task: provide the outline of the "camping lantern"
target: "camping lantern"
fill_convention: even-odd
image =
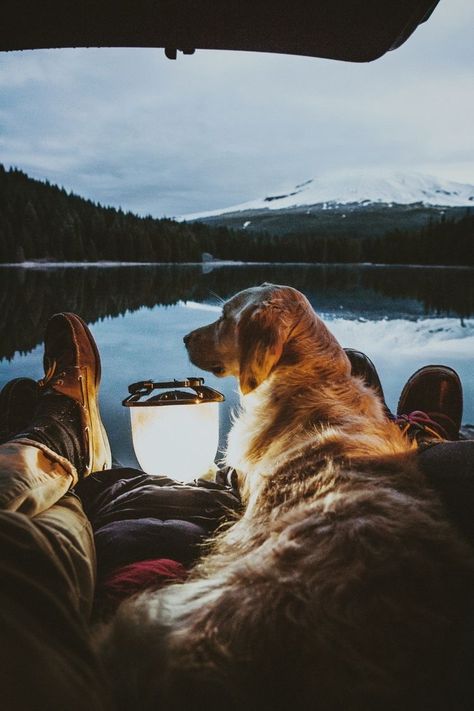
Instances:
[[[219,427],[218,403],[225,399],[223,394],[204,385],[204,378],[190,378],[181,381],[155,382],[151,380],[134,383],[129,386],[129,395],[122,404],[130,409],[133,444],[136,456],[142,469],[150,475],[164,475],[180,481],[187,482],[204,475],[212,469],[218,445]],[[165,392],[153,395],[154,390],[165,390]]]

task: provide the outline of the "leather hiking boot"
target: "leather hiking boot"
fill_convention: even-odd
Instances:
[[[16,435],[14,439],[27,439],[40,442],[67,459],[74,465],[80,478],[93,472],[111,467],[111,455],[108,439],[100,417],[98,398],[101,371],[99,354],[91,332],[81,318],[71,313],[58,313],[51,318],[46,326],[44,359],[45,377],[40,381],[41,395],[33,418],[24,431]]]
[[[458,440],[461,425],[463,408],[463,396],[461,382],[456,372],[448,366],[430,365],[421,368],[410,377],[402,390],[397,409],[397,422],[411,439],[416,439],[419,443],[436,440]]]
[[[362,352],[354,349],[344,348],[345,352],[348,357],[351,364],[351,372],[352,376],[361,378],[366,386],[372,388],[376,393],[382,403],[384,411],[388,419],[393,419],[394,417],[386,404],[382,385],[374,364],[368,356]]]
[[[40,386],[35,380],[23,377],[14,379],[6,383],[0,393],[0,443],[6,442],[16,434],[26,427],[31,420],[37,407],[40,393]]]

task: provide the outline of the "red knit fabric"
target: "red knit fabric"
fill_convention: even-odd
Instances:
[[[187,571],[181,563],[168,559],[151,559],[134,563],[118,568],[103,580],[100,589],[100,595],[109,614],[126,598],[150,587],[158,588],[170,581],[183,581],[187,576]]]

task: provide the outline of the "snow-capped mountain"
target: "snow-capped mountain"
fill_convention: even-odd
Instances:
[[[395,172],[383,175],[368,171],[353,171],[335,175],[330,175],[305,181],[290,190],[226,208],[212,211],[182,216],[185,221],[251,210],[274,210],[289,209],[298,207],[321,206],[325,209],[349,204],[370,205],[379,204],[394,205],[410,205],[418,203],[427,206],[452,207],[474,207],[474,185],[438,179],[434,177],[418,173],[407,173]]]
[[[316,234],[335,235],[350,234],[356,236],[384,234],[395,229],[418,229],[431,220],[439,220],[444,216],[455,219],[461,217],[467,208],[474,210],[474,185],[444,180],[418,173],[407,173],[395,172],[383,174],[367,171],[347,171],[343,174],[334,174],[305,181],[288,190],[227,208],[186,215],[179,219],[186,221],[201,221],[211,224],[252,231],[264,230],[274,234],[309,232]]]

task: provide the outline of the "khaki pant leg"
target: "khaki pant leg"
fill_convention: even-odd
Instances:
[[[48,509],[60,499],[77,481],[77,472],[70,462],[43,445],[25,439],[17,441],[13,441],[0,445],[0,509],[25,513],[30,517]]]
[[[102,711],[109,708],[107,685],[91,642],[88,620],[95,585],[95,553],[91,527],[78,498],[73,494],[63,495],[75,478],[75,471],[47,450],[24,444],[11,443],[0,446],[0,502],[4,509],[0,511],[0,708],[5,711]]]
[[[96,558],[94,540],[91,525],[84,512],[79,498],[70,493],[65,496],[56,504],[46,511],[33,518],[32,523],[48,543],[51,553],[60,566],[64,574],[64,589],[63,594],[67,599],[69,604],[79,611],[85,618],[89,619],[92,608],[96,579]]]

